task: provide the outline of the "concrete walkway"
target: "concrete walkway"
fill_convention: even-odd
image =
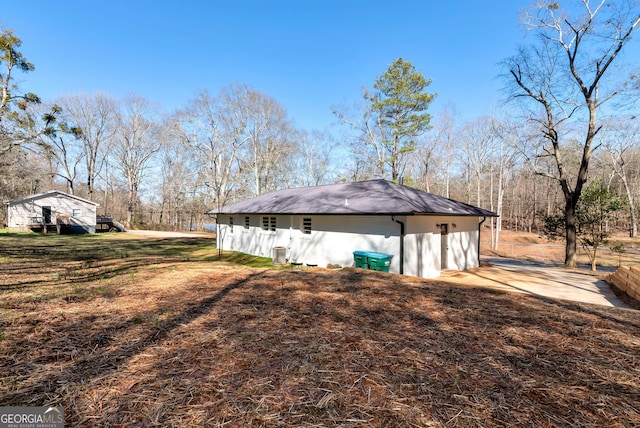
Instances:
[[[558,265],[495,257],[481,259],[489,264],[463,272],[453,271],[444,272],[439,280],[457,285],[472,287],[483,287],[557,299],[596,304],[611,307],[629,308],[630,307],[618,298],[607,283],[595,276],[574,270],[570,270]]]

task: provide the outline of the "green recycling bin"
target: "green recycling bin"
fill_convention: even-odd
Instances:
[[[389,272],[389,269],[393,255],[384,254],[382,253],[368,252],[367,256],[368,260],[369,268],[371,270],[386,272]]]
[[[356,268],[369,269],[367,254],[367,252],[363,251],[354,251],[353,253],[354,257],[355,265]]]

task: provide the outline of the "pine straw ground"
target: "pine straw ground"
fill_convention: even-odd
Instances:
[[[456,288],[433,281],[351,269],[333,271],[320,269],[280,271],[242,267],[170,254],[90,259],[86,253],[74,259],[46,263],[47,250],[41,249],[34,254],[13,254],[0,260],[0,405],[63,405],[68,426],[268,426],[344,426],[348,427],[427,426],[465,427],[482,426],[562,426],[625,427],[640,426],[640,312],[574,304],[475,289]]]

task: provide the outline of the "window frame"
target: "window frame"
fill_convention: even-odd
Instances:
[[[301,223],[301,231],[303,235],[311,235],[313,230],[312,225],[312,218],[310,217],[303,217]]]
[[[276,233],[277,229],[277,216],[271,216],[267,215],[261,217],[260,224],[261,231],[265,233],[272,233],[270,234]]]

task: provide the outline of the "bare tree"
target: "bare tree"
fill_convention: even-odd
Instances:
[[[183,134],[175,118],[166,123],[162,131],[163,146],[159,153],[161,160],[160,164],[162,177],[159,194],[160,202],[157,223],[163,227],[169,226],[175,230],[181,228],[186,220],[187,211],[189,211],[190,221],[194,212],[195,194],[198,189],[199,164],[194,156],[194,151],[189,150],[182,138]],[[206,209],[204,208],[200,211],[204,213]]]
[[[449,105],[444,108],[439,118],[436,131],[437,135],[438,147],[442,153],[442,158],[444,161],[444,196],[450,199],[450,187],[451,171],[453,160],[453,155],[455,144],[455,140],[454,138],[456,130],[455,122],[456,120],[456,110],[454,106]]]
[[[461,129],[460,136],[460,151],[459,156],[469,173],[469,190],[471,187],[471,179],[470,175],[474,175],[476,187],[475,192],[476,199],[475,204],[482,207],[482,193],[481,189],[483,174],[489,166],[489,161],[495,144],[494,125],[494,121],[492,118],[484,117],[468,123]],[[468,199],[471,201],[471,191]]]
[[[109,95],[102,93],[96,93],[91,95],[85,94],[76,94],[61,98],[58,102],[62,107],[65,120],[77,127],[82,131],[77,135],[81,142],[84,156],[87,190],[89,199],[94,201],[95,183],[97,178],[101,171],[107,152],[107,148],[114,136],[117,111],[117,102]]]
[[[301,131],[296,134],[299,142],[300,150],[300,159],[301,165],[298,169],[300,172],[300,184],[303,186],[315,186],[327,183],[327,180],[331,180],[332,172],[332,146],[323,133],[316,131],[309,132]]]
[[[603,158],[605,163],[620,180],[623,185],[629,210],[631,221],[631,226],[630,235],[635,238],[638,234],[637,217],[637,211],[631,184],[630,179],[630,172],[628,169],[628,164],[633,154],[637,155],[640,148],[640,127],[635,120],[628,118],[625,120],[615,120],[609,121],[606,128],[599,136],[601,138],[603,147],[605,151]]]
[[[375,175],[381,178],[386,178],[386,160],[388,156],[386,146],[382,143],[385,139],[385,128],[379,123],[370,103],[364,103],[351,107],[344,107],[334,108],[333,112],[352,132],[347,137],[351,151],[354,156],[354,170],[352,178],[356,181]]]
[[[539,124],[542,135],[548,143],[542,155],[550,156],[555,160],[556,172],[551,174],[539,172],[557,180],[564,194],[564,209],[566,242],[565,261],[566,266],[576,266],[576,223],[575,210],[587,178],[590,160],[598,145],[594,145],[594,139],[602,127],[597,118],[602,105],[617,95],[621,87],[615,85],[611,70],[612,65],[640,23],[639,3],[635,1],[622,1],[618,3],[609,3],[604,0],[596,2],[582,0],[580,6],[582,13],[573,18],[554,1],[541,1],[531,13],[524,17],[525,24],[539,36],[538,43],[519,50],[518,54],[504,62],[513,85],[513,96],[527,100],[536,108],[531,117]],[[581,161],[574,180],[569,180],[564,160],[566,149],[561,140],[562,133],[570,120],[575,123],[583,119],[584,126],[581,139]]]
[[[48,169],[48,164],[45,158],[39,155],[38,151],[27,150],[23,147],[14,147],[0,156],[0,199],[5,200],[10,199],[51,189],[53,184],[51,175]],[[0,224],[3,224],[6,219],[7,210],[0,210]]]
[[[117,131],[113,147],[112,154],[116,162],[116,166],[122,174],[126,182],[128,194],[127,199],[127,211],[126,228],[131,227],[133,217],[138,201],[140,186],[146,170],[149,166],[151,157],[161,149],[162,145],[158,133],[158,112],[155,106],[147,99],[134,95],[128,95],[123,101],[117,119]]]
[[[407,176],[414,177],[419,188],[428,192],[436,193],[451,198],[451,186],[454,164],[456,160],[455,151],[458,130],[455,124],[456,111],[454,105],[448,104],[443,109],[434,119],[433,132],[417,141],[417,146],[411,160],[412,173]]]
[[[246,134],[248,138],[248,143],[241,157],[241,164],[250,172],[254,186],[253,196],[257,196],[287,186],[295,175],[291,170],[289,163],[297,154],[298,150],[296,142],[291,137],[295,132],[283,106],[271,97],[254,90],[244,87],[243,94],[237,99],[242,103],[236,107],[242,109],[246,122]]]
[[[177,114],[175,120],[175,129],[182,146],[192,159],[192,168],[196,180],[201,182],[211,190],[214,204],[218,210],[225,205],[237,181],[237,167],[239,150],[248,140],[246,133],[246,121],[241,111],[237,110],[236,97],[236,87],[229,87],[224,89],[219,97],[212,97],[207,91],[203,91],[194,99],[190,101],[188,107]]]
[[[411,157],[408,163],[409,177],[415,177],[415,185],[419,188],[427,192],[432,192],[431,183],[436,182],[441,178],[441,170],[442,160],[438,156],[438,148],[437,139],[425,139],[417,142],[415,150],[411,153]]]
[[[44,157],[49,160],[52,174],[64,180],[67,192],[71,194],[75,194],[75,186],[79,165],[82,161],[83,155],[81,148],[78,143],[78,139],[81,133],[79,128],[66,122],[59,122],[54,131],[53,129],[40,136],[38,146]],[[58,112],[62,109],[55,104],[50,110]],[[50,107],[42,106],[46,109]]]
[[[491,219],[492,237],[492,249],[497,250],[500,233],[502,229],[502,219],[503,213],[505,192],[507,188],[508,178],[511,174],[519,157],[517,146],[517,125],[506,121],[492,120],[491,123],[493,136],[494,140],[492,157],[491,192],[491,205],[490,209],[496,213],[499,217]],[[497,175],[496,196],[494,206],[494,182],[493,177],[495,173]]]

